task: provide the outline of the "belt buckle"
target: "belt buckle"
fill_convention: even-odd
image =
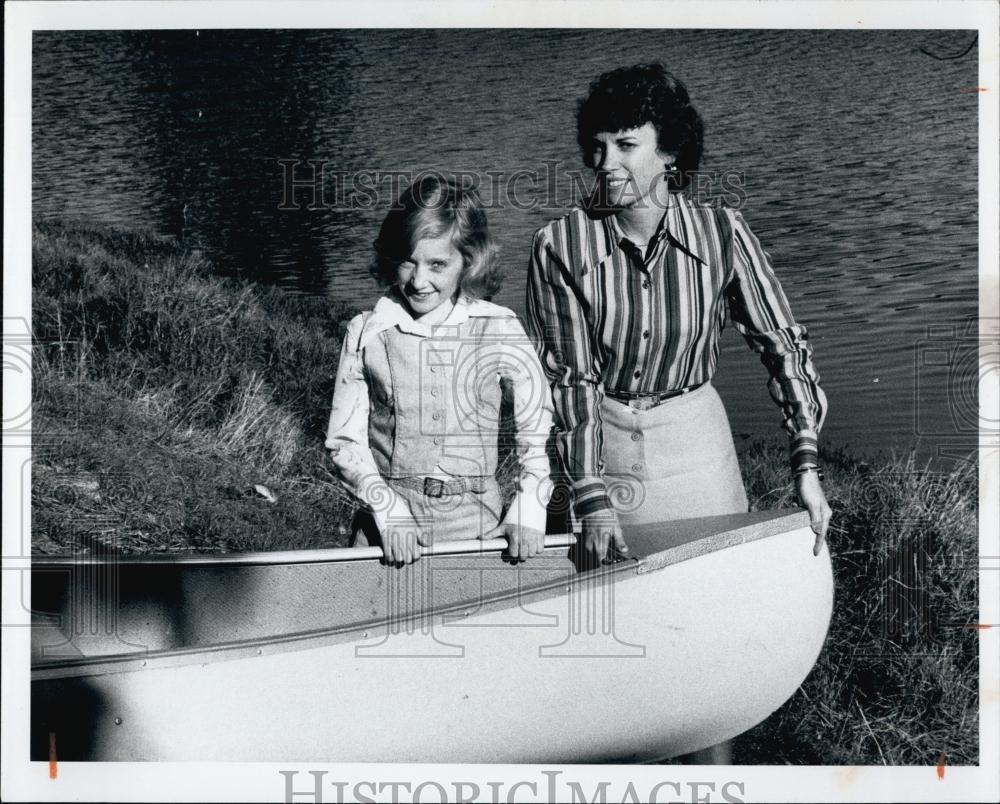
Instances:
[[[641,411],[646,411],[657,405],[659,403],[659,399],[654,396],[648,396],[646,397],[638,397],[629,401],[629,405],[635,409]]]
[[[443,496],[444,490],[444,482],[437,478],[429,477],[424,477],[424,488],[423,492],[426,496],[434,498],[439,498]]]

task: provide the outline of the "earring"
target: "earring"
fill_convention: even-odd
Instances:
[[[665,163],[665,172],[671,174],[675,174],[679,171],[675,164],[671,163]]]

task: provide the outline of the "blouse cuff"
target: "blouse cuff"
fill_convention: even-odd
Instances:
[[[613,512],[614,508],[608,495],[606,485],[602,479],[595,480],[591,479],[584,483],[574,486],[574,511],[577,517],[581,519],[586,516],[608,510]]]
[[[371,510],[380,531],[380,535],[384,538],[390,527],[405,531],[410,530],[419,534],[422,528],[413,515],[405,498],[393,489],[383,479],[373,480],[364,490],[364,495],[358,495]]]
[[[790,442],[790,457],[791,467],[793,471],[807,465],[819,465],[817,433],[810,430],[804,430],[794,435]]]
[[[525,488],[516,493],[503,519],[503,524],[512,525],[518,525],[540,531],[544,533],[546,529],[547,515],[547,500],[548,494],[540,494],[541,488],[536,484],[529,486],[525,483]]]

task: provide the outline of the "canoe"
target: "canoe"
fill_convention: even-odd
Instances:
[[[376,549],[179,557],[36,557],[32,564],[32,757],[45,760],[54,746],[60,760],[431,762],[647,762],[691,752],[732,737],[759,723],[795,693],[812,668],[826,638],[834,595],[828,550],[814,558],[807,514],[800,511],[773,511],[670,522],[628,529],[629,559],[584,570],[572,536],[548,537],[544,553],[520,564],[504,559],[501,541],[445,543],[406,568],[384,566]]]

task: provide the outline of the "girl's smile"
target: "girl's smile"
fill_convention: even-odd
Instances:
[[[419,240],[407,260],[399,264],[397,271],[397,287],[407,303],[414,318],[419,318],[439,308],[447,302],[454,301],[459,292],[461,276],[464,268],[464,260],[461,253],[454,247],[452,233],[448,232],[440,236]]]

